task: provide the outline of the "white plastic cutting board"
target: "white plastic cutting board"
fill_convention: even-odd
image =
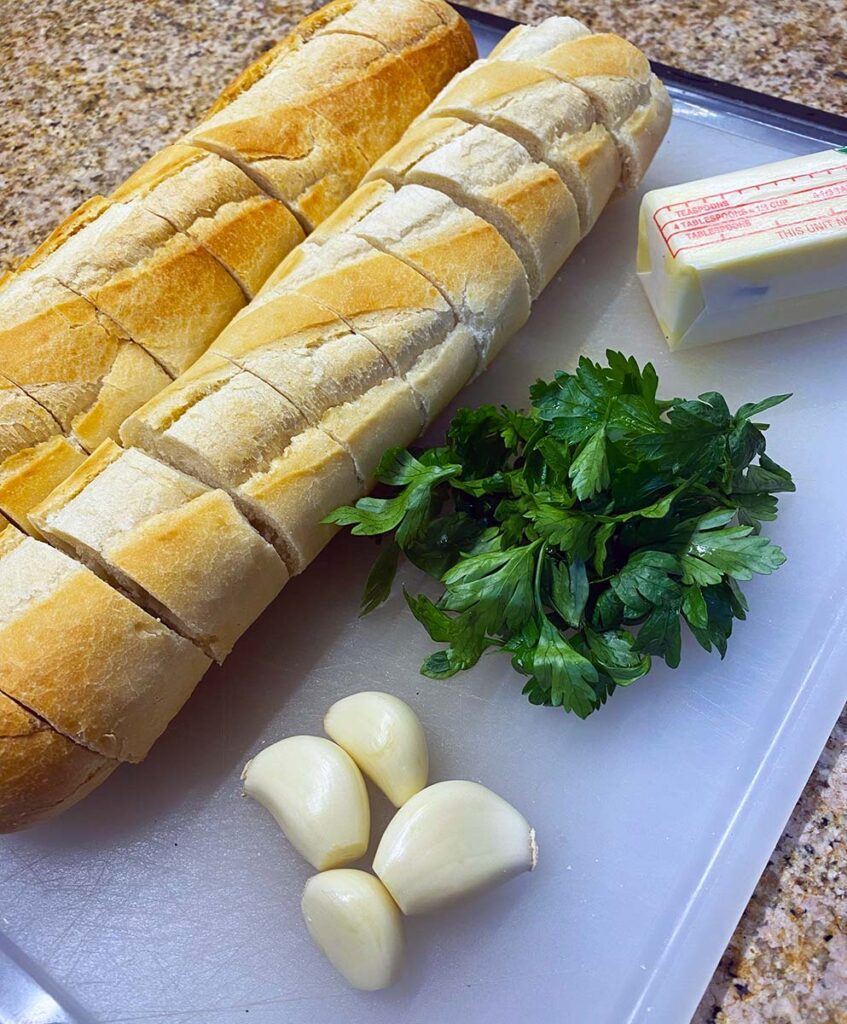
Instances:
[[[720,390],[735,404],[788,390],[796,397],[772,413],[769,450],[794,472],[799,492],[783,499],[781,518],[769,531],[790,556],[778,575],[749,583],[750,619],[737,627],[725,663],[686,642],[681,670],[670,672],[661,665],[586,722],[528,705],[506,658],[491,657],[464,677],[445,683],[424,680],[416,670],[431,646],[398,597],[365,621],[357,619],[357,603],[373,550],[370,541],[339,538],[271,607],[222,668],[213,671],[142,767],[123,768],[88,800],[56,823],[0,841],[0,947],[15,960],[0,966],[0,1021],[82,1021],[187,1024],[416,1024],[568,1021],[577,1024],[686,1024],[845,699],[847,500],[847,323],[831,321],[670,357],[634,274],[638,194],[612,205],[538,303],[529,324],[461,401],[522,403],[532,380],[572,364],[580,351],[599,358],[608,345],[656,363],[665,395]],[[320,732],[323,711],[336,698],[363,688],[384,688],[406,699],[418,710],[430,738],[433,777],[481,780],[520,808],[537,828],[541,855],[537,871],[449,913],[408,922],[408,970],[397,988],[371,996],[350,991],[311,945],[300,918],[299,897],[308,872],[261,807],[240,797],[239,772],[248,756],[287,733]],[[821,144],[682,103],[644,189],[821,148]],[[389,815],[384,799],[374,797],[376,836]],[[403,581],[414,590],[420,576],[407,570]],[[23,995],[27,975],[39,997]]]

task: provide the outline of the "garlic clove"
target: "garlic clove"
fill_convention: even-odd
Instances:
[[[245,793],[258,801],[271,813],[294,848],[318,870],[337,867],[355,860],[364,855],[368,847],[370,828],[370,811],[364,779],[350,756],[331,740],[313,736],[293,736],[282,740],[264,749],[247,763],[242,773]]]
[[[356,869],[336,869],[313,876],[306,884],[301,903],[303,916],[312,938],[333,965],[354,988],[370,991],[386,988],[396,980],[402,968],[404,938],[402,917],[397,906],[381,882],[371,874]]]
[[[537,849],[534,831],[520,813],[503,799],[481,785],[468,781],[447,781],[428,786],[404,804],[389,823],[377,848],[373,868],[404,914],[417,914],[435,909],[462,897],[499,884],[537,865]]]
[[[366,691],[353,694],[338,701],[330,707],[324,719],[325,732],[350,755],[362,771],[379,787],[396,807],[400,807],[412,796],[426,786],[428,771],[428,754],[425,734],[418,716],[405,702],[390,694],[377,691]]]

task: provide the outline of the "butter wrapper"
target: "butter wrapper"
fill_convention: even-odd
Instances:
[[[807,322],[847,312],[847,149],[826,151],[649,192],[643,198],[640,214],[637,266],[638,275],[671,350],[721,341]]]

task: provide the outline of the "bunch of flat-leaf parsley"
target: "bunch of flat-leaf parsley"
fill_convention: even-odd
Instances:
[[[777,518],[777,492],[795,490],[790,474],[765,455],[765,425],[753,419],[790,396],[782,395],[743,406],[733,415],[720,393],[708,392],[693,400],[658,400],[655,369],[610,350],[606,367],[582,357],[575,371],[532,386],[530,413],[494,406],[460,410],[449,427],[446,445],[413,454],[398,448],[386,452],[378,469],[378,480],[398,490],[391,498],[367,497],[330,515],[328,522],[351,526],[357,535],[393,534],[369,574],[362,611],[371,611],[389,595],[401,552],[445,587],[438,601],[406,595],[410,609],[435,641],[447,647],[427,657],[421,671],[432,678],[446,678],[475,664],[489,648],[509,652],[516,671],[530,678],[523,689],[532,703],[559,706],[584,718],[602,705],[617,686],[627,686],[649,671],[654,654],[674,668],[679,664],[682,619],[703,647],[725,653],[734,618],[744,619],[747,605],[738,583],[775,570],[786,560],[781,549],[760,534],[761,523]]]

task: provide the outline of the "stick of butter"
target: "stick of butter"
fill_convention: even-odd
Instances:
[[[638,274],[671,350],[710,343],[797,324],[847,312],[847,148],[808,155],[694,182],[658,189],[645,194],[641,205],[637,262]]]

